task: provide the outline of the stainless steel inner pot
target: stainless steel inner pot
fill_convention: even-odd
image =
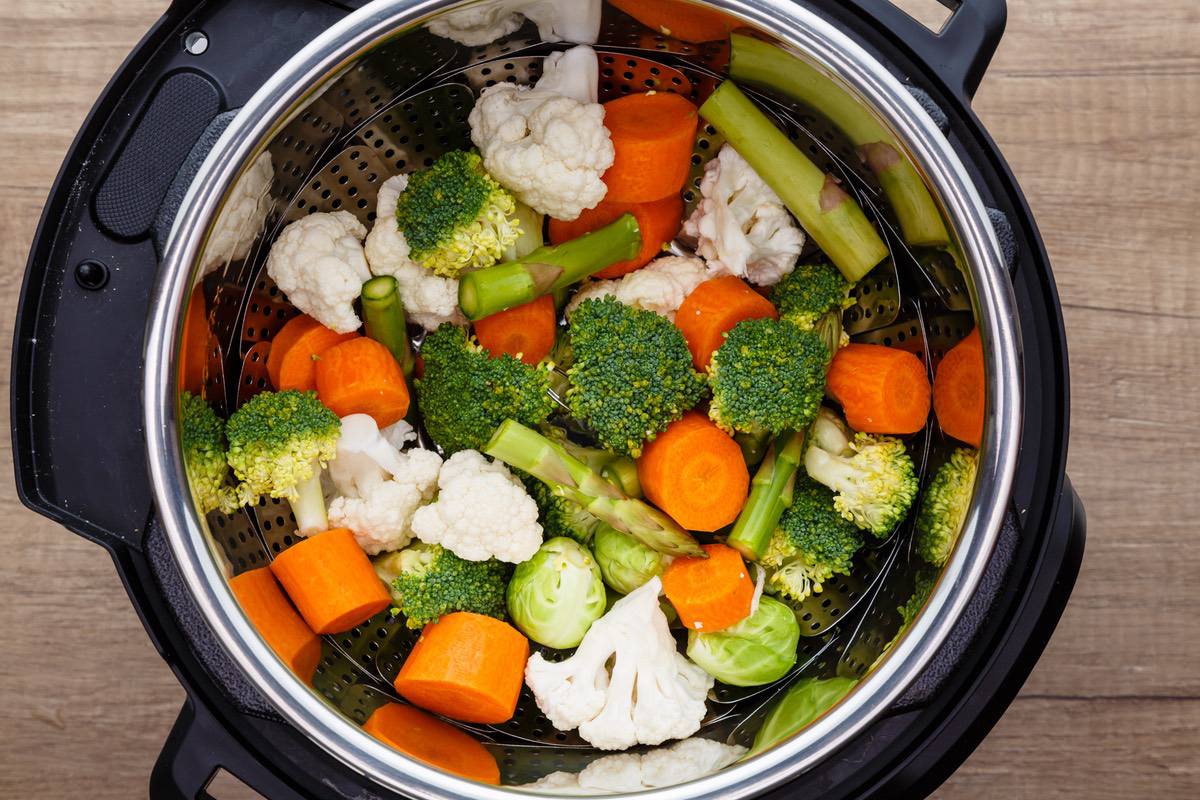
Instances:
[[[262,270],[270,243],[283,225],[307,213],[345,208],[371,224],[376,187],[389,175],[422,167],[443,150],[469,146],[466,117],[476,93],[493,81],[535,79],[544,54],[569,45],[535,22],[553,2],[472,2],[377,0],[317,37],[271,78],[234,119],[201,167],[177,217],[153,300],[147,334],[144,396],[148,454],[157,506],[182,574],[212,630],[232,656],[286,719],[324,749],[382,785],[413,796],[500,798],[515,790],[471,783],[396,752],[360,730],[363,717],[387,695],[371,678],[403,656],[403,638],[371,625],[326,642],[321,672],[311,688],[292,676],[252,628],[227,587],[230,572],[260,565],[292,541],[286,507],[269,502],[232,516],[196,514],[186,485],[176,423],[181,370],[190,359],[205,364],[205,396],[224,413],[264,385],[267,347],[291,308]],[[832,24],[788,0],[713,0],[706,2],[801,57],[871,111],[927,180],[966,265],[965,275],[943,264],[925,263],[936,311],[911,302],[888,261],[864,280],[846,326],[859,339],[913,347],[927,360],[977,322],[982,334],[988,382],[988,411],[975,495],[957,547],[925,609],[894,648],[874,664],[895,628],[896,587],[903,587],[904,550],[897,542],[873,550],[850,577],[813,603],[798,665],[811,674],[847,673],[864,677],[849,695],[817,721],[775,748],[697,780],[641,793],[656,798],[734,798],[759,793],[820,762],[884,711],[921,671],[965,608],[994,546],[1012,479],[1019,438],[1019,352],[1010,286],[986,211],[957,156],[933,122],[893,75]],[[601,57],[601,99],[649,87],[703,97],[722,77],[728,46],[688,44],[641,25],[613,7],[588,0],[583,34],[573,27],[565,35],[594,44]],[[507,784],[521,784],[553,769],[576,771],[603,754],[543,725],[533,704],[526,702],[513,725],[472,731],[502,760]],[[801,106],[763,98],[789,136],[849,185],[866,209],[888,225],[884,202],[841,133]],[[526,8],[530,19],[501,37],[470,46],[431,33],[427,23],[483,7]],[[743,742],[751,734],[774,690],[727,692],[713,697],[715,710],[698,735]],[[244,248],[212,234],[224,204],[250,190],[264,206],[262,230],[238,233]],[[181,351],[190,296],[208,280],[210,340]],[[719,144],[702,128],[696,151],[696,176]],[[864,608],[853,624],[839,626],[839,615]],[[266,161],[269,152],[273,178],[253,177]]]

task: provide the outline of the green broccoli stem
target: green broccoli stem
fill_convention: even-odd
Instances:
[[[836,355],[842,345],[843,325],[843,309],[835,308],[822,315],[814,324],[813,329],[821,338],[831,356]]]
[[[632,498],[642,498],[642,490],[637,471],[636,461],[630,457],[618,455],[601,468],[601,476],[618,487],[628,496]]]
[[[752,467],[761,463],[768,451],[771,440],[770,432],[765,430],[753,432],[736,432],[733,438],[740,448],[747,466]]]
[[[888,248],[856,202],[806,156],[730,81],[724,81],[701,107],[700,112],[737,151],[776,193],[830,259],[849,281],[857,281],[888,256]]]
[[[467,273],[462,276],[459,287],[459,305],[465,315],[473,321],[507,309],[530,302],[545,294],[557,292],[616,262],[634,258],[641,246],[641,234],[635,218],[627,213],[608,225],[561,244],[536,248],[522,259]]]
[[[730,36],[731,50],[729,73],[733,80],[775,91],[820,112],[849,137],[876,176],[896,215],[905,241],[913,246],[945,246],[950,240],[943,218],[924,181],[908,159],[901,156],[895,139],[859,100],[811,64],[770,43],[742,34],[734,34]]]
[[[749,496],[727,539],[727,544],[736,549],[748,559],[757,561],[763,556],[785,510],[791,502],[798,467],[803,457],[805,437],[803,432],[782,434],[774,442],[753,479]]]
[[[406,378],[411,378],[415,362],[408,335],[405,313],[399,296],[397,281],[393,276],[378,276],[364,283],[361,295],[366,335],[387,347],[400,365]]]
[[[321,482],[321,466],[314,461],[312,475],[295,486],[296,495],[289,500],[300,534],[307,536],[326,531],[329,526],[325,502]]]
[[[691,535],[666,515],[638,499],[630,497],[583,461],[571,455],[564,446],[509,418],[501,424],[484,450],[486,454],[539,479],[556,494],[574,502],[590,513],[618,530],[631,534],[645,545],[661,553],[705,557],[705,553]]]

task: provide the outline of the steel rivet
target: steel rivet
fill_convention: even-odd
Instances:
[[[204,32],[196,30],[188,32],[184,38],[184,47],[187,52],[192,55],[197,56],[204,54],[208,49],[209,45],[209,40],[207,36]]]

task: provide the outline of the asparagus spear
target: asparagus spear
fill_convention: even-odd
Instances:
[[[538,247],[521,259],[464,274],[459,284],[459,305],[466,316],[474,321],[506,309],[533,301],[541,295],[561,290],[616,262],[634,258],[641,246],[641,234],[635,218],[630,214],[624,214],[613,223],[558,245]]]
[[[757,561],[765,553],[772,535],[778,524],[783,512],[791,503],[797,469],[803,456],[805,437],[803,432],[781,434],[773,443],[752,481],[750,495],[727,540],[727,544],[742,553],[746,558]]]
[[[710,122],[779,196],[807,231],[849,281],[858,281],[889,254],[887,246],[854,200],[812,162],[730,81],[724,81],[700,108],[700,114]]]
[[[742,34],[731,34],[730,77],[736,81],[772,90],[817,110],[849,137],[875,175],[895,212],[905,241],[913,246],[945,246],[950,240],[943,218],[924,182],[909,160],[903,157],[894,136],[854,97],[831,78],[807,62],[770,43]]]
[[[484,450],[486,454],[541,480],[555,493],[572,501],[616,529],[630,534],[652,549],[666,554],[705,557],[705,553],[693,538],[667,515],[639,500],[629,496],[582,461],[572,455],[560,444],[509,418],[501,424]]]
[[[406,378],[411,377],[415,362],[407,332],[404,310],[399,297],[396,278],[389,276],[378,276],[364,283],[361,296],[367,336],[386,346],[399,363]]]

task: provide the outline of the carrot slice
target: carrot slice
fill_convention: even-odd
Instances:
[[[699,116],[696,106],[681,96],[668,92],[649,92],[629,95],[605,103],[605,125],[609,130],[615,151],[614,162],[602,178],[608,188],[606,201],[642,203],[658,200],[680,191],[688,175]]]
[[[208,320],[205,300],[202,287],[196,285],[193,289],[185,315],[181,347],[180,390],[189,392],[198,396],[202,396],[209,349],[212,336]]]
[[[646,497],[686,529],[698,531],[714,531],[734,521],[745,503],[749,485],[749,474],[739,447],[731,437],[698,412],[690,411],[647,444],[637,462],[638,477]]]
[[[664,593],[688,629],[711,632],[730,627],[750,615],[755,587],[740,553],[725,544],[702,545],[708,558],[688,557],[676,558],[661,576]]]
[[[528,640],[511,625],[488,616],[467,612],[455,612],[427,625],[394,681],[396,691],[415,705],[460,721],[496,724],[509,720],[514,714],[529,653]]]
[[[500,784],[500,771],[495,758],[477,739],[465,732],[411,706],[398,703],[388,703],[375,710],[363,725],[363,730],[402,753],[450,773],[478,782],[495,785]]]
[[[930,386],[925,366],[913,353],[875,344],[848,344],[835,354],[827,374],[827,389],[833,398],[842,405],[847,423],[856,431],[886,434],[909,434],[917,432],[925,426],[930,410]]]
[[[359,337],[355,332],[343,334],[332,331],[307,315],[299,315],[288,321],[272,340],[267,366],[269,376],[274,387],[280,391],[291,389],[307,391],[316,389],[315,372],[316,364],[322,354],[334,346]]]
[[[357,626],[390,605],[392,598],[349,529],[340,528],[326,531],[298,542],[277,555],[270,565],[271,570],[311,629],[318,634],[340,633]]]
[[[340,416],[362,413],[372,416],[380,428],[386,427],[403,418],[408,412],[410,396],[401,368],[388,348],[377,341],[364,337],[357,337],[324,351],[316,365],[316,385],[318,396],[322,403]]]
[[[557,330],[557,313],[553,296],[546,294],[531,302],[496,313],[478,320],[475,324],[475,333],[479,343],[494,357],[506,354],[519,358],[526,364],[535,365],[542,361],[554,346]]]
[[[242,573],[230,579],[229,585],[247,617],[272,649],[296,675],[306,682],[310,682],[320,659],[321,645],[319,637],[312,631],[286,597],[269,568],[263,567]]]
[[[944,355],[937,369],[933,386],[933,405],[940,426],[947,435],[978,448],[981,444],[986,400],[985,376],[982,347],[979,331],[975,329]]]
[[[676,193],[659,200],[646,203],[624,203],[605,200],[592,209],[585,209],[574,221],[549,220],[549,237],[552,244],[559,244],[603,227],[615,221],[625,213],[634,214],[641,236],[642,245],[636,258],[618,262],[596,273],[594,277],[604,279],[617,278],[644,266],[661,253],[665,244],[673,239],[680,229],[684,207],[682,197]]]
[[[683,333],[698,371],[707,372],[712,355],[721,346],[727,333],[740,322],[752,319],[768,318],[777,319],[779,314],[770,302],[737,276],[722,276],[702,282],[688,295],[678,309],[675,322]]]
[[[714,9],[708,9],[675,0],[610,0],[610,4],[655,31],[686,42],[697,43],[720,40],[728,37],[729,33],[740,25],[738,20]]]

